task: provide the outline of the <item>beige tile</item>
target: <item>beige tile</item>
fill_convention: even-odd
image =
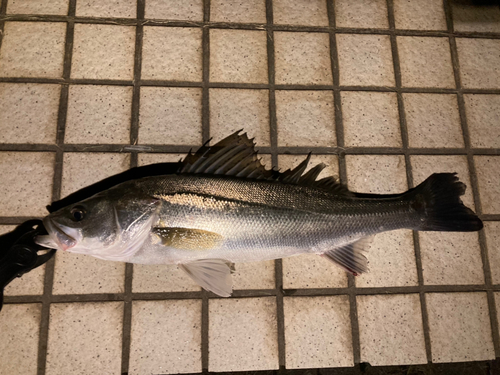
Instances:
[[[210,81],[215,82],[250,83],[268,83],[267,58],[267,37],[265,31],[245,30],[213,29],[210,32]]]
[[[154,374],[194,373],[201,372],[201,300],[177,300],[173,301],[137,301],[133,302],[132,316],[131,339],[129,373],[133,375],[137,374]]]
[[[103,79],[116,79],[131,80],[133,77],[134,59],[135,41],[135,28],[130,26],[107,25],[91,24],[75,24],[73,51],[71,74],[72,78]]]
[[[176,265],[169,264],[153,265],[134,264],[133,273],[133,284],[132,289],[134,293],[174,292],[195,291],[200,291],[201,289],[189,276]]]
[[[137,12],[137,0],[115,0],[102,2],[98,0],[81,0],[76,2],[76,16],[81,17],[103,17],[110,18],[108,17],[125,18],[136,18]]]
[[[67,119],[64,143],[101,144],[128,144],[130,141],[130,129],[132,98],[132,87],[88,85],[71,85],[69,89],[69,93]]]
[[[457,98],[455,95],[437,94],[404,93],[403,96],[408,131],[409,147],[415,147],[428,148],[451,147],[457,148],[464,147],[464,144],[459,115]]]
[[[500,186],[497,181],[500,181],[500,156],[476,156],[474,157],[478,182],[480,200],[483,214],[496,214],[500,213],[500,201],[498,198],[500,195]]]
[[[123,293],[125,280],[125,263],[101,260],[89,255],[77,254],[62,251],[58,251],[56,255],[53,290],[53,294],[81,294],[104,293]]]
[[[373,0],[369,1],[361,0],[335,0],[335,9],[336,25],[337,27],[358,28],[388,28],[387,9],[386,1],[382,0]]]
[[[500,284],[500,222],[484,221],[484,230],[486,238],[486,243],[488,256],[490,265],[491,277],[493,284]]]
[[[351,330],[349,314],[349,302],[347,296],[329,296],[325,297],[284,297],[286,369],[301,368],[341,367],[354,365],[353,360]]]
[[[385,93],[352,91],[352,92],[341,92],[342,108],[342,113],[344,128],[345,145],[349,147],[351,146],[376,147],[401,147],[402,143],[401,138],[397,98],[395,93]]]
[[[5,304],[2,309],[0,323],[0,331],[2,334],[2,340],[0,340],[0,374],[4,375],[21,374],[26,375],[37,374],[37,370],[38,366],[37,361],[39,332],[41,313],[41,304],[22,304],[18,305],[10,304]]]
[[[329,23],[328,18],[326,0],[273,0],[273,18],[274,24],[302,25],[313,26],[328,26]]]
[[[52,199],[52,189],[55,154],[46,152],[0,152],[0,189],[2,192],[2,198],[0,201],[0,216],[45,216],[47,213],[45,206],[51,203]]]
[[[265,0],[247,0],[243,2],[239,0],[212,0],[210,3],[210,21],[215,22],[226,22],[249,23],[266,23],[266,9]]]
[[[209,299],[209,371],[246,371],[273,370],[279,368],[276,320],[276,303],[274,297],[261,297],[263,298],[215,299]]]
[[[331,147],[335,146],[336,142],[333,93],[330,91],[304,91],[300,90],[288,91],[281,90],[275,92],[276,98],[276,104],[278,135],[278,146],[318,146]]]
[[[324,258],[316,254],[302,254],[302,255],[285,258],[283,260],[283,289],[331,288],[342,288],[347,287],[347,273],[341,268]]]
[[[466,114],[472,147],[489,148],[500,148],[500,128],[498,125],[498,120],[500,117],[500,95],[486,95],[468,94],[464,96]]]
[[[360,337],[361,360],[375,366],[422,364],[427,364],[423,327],[419,294],[404,294],[400,295],[385,295],[357,296],[357,303]]]
[[[240,129],[248,133],[249,138],[255,138],[257,148],[261,146],[270,146],[269,104],[269,92],[265,90],[229,89],[210,89],[210,136],[216,141],[220,140]]]
[[[28,77],[57,78],[62,77],[63,69],[64,49],[66,26],[63,22],[54,23],[46,22],[6,22],[3,31],[3,40],[2,47],[0,51],[0,77]]]
[[[420,0],[418,1],[394,0],[394,7],[395,25],[397,29],[428,30],[446,30],[447,28],[445,15],[442,0]]]
[[[453,73],[449,43],[449,38],[419,37],[415,37],[397,36],[397,42],[401,68],[402,84],[405,87],[424,87],[455,88],[455,81]]]
[[[138,154],[138,166],[149,165],[147,164],[164,163],[175,163],[184,158],[187,154],[164,154],[155,153],[151,154]]]
[[[469,233],[445,232],[419,232],[419,233],[424,283],[430,285],[455,285],[484,284],[483,266],[481,258],[481,252],[478,241],[478,236],[477,232]]]
[[[46,374],[50,375],[76,373],[86,374],[107,373],[120,373],[121,366],[123,302],[108,302],[106,303],[83,303],[51,304],[48,340]]]
[[[368,86],[395,86],[390,40],[388,35],[365,35],[343,34],[337,34],[337,41],[339,60],[339,74],[340,84],[344,86],[351,86],[355,85]]]
[[[366,255],[368,260],[369,271],[355,278],[356,287],[385,287],[414,286],[418,285],[418,280],[413,242],[413,236],[410,230],[404,229],[400,230],[381,233],[376,235]]]
[[[68,6],[69,0],[33,0],[29,1],[21,0],[9,0],[7,7],[7,14],[36,14],[59,15],[67,15],[68,11]]]
[[[338,159],[337,155],[318,155],[312,154],[308,166],[305,171],[306,172],[316,165],[322,163],[326,165],[326,167],[320,174],[317,179],[332,176],[337,177],[339,174],[338,163]],[[283,172],[289,169],[292,169],[306,159],[307,155],[279,155],[279,159],[278,159],[280,171]]]
[[[233,290],[252,289],[275,289],[275,263],[273,259],[269,261],[247,263],[237,263],[235,266],[235,273],[232,275],[233,279]]]
[[[467,187],[465,193],[461,198],[466,206],[474,210],[474,202],[467,159],[466,155],[412,155],[410,159],[412,166],[413,180],[414,186],[418,185],[434,173],[454,173],[456,172],[459,178]]]
[[[203,21],[203,0],[180,1],[176,0],[147,0],[145,8],[145,17],[152,19],[188,20],[191,21]]]
[[[456,38],[460,66],[461,82],[464,88],[500,89],[500,58],[497,52],[500,48],[500,40]]]
[[[491,334],[491,327],[486,293],[432,293],[426,295],[432,353],[432,359],[433,363],[474,361],[494,359],[495,356]]]
[[[0,133],[0,143],[55,143],[60,93],[60,86],[47,84],[24,84],[0,83],[0,124],[2,124],[2,130]]]
[[[450,3],[452,10],[454,30],[462,32],[500,32],[500,10],[497,3],[491,2],[463,1],[454,1]]]
[[[108,153],[65,153],[63,161],[64,162],[63,169],[61,196],[64,197],[78,190],[108,177],[122,172],[130,168],[130,157],[128,154]]]
[[[346,161],[348,184],[349,189],[356,192],[382,194],[400,193],[407,190],[407,183],[404,156],[400,155],[346,155]]]
[[[274,32],[275,48],[275,56],[276,84],[308,84],[331,85],[333,81],[331,70],[331,65],[328,34],[324,33],[284,32]]]
[[[141,87],[139,130],[139,143],[152,144],[174,144],[201,145],[201,110],[202,92],[200,88]]]
[[[499,323],[500,321],[500,294],[499,292],[495,292],[494,295],[495,304],[497,315],[495,318],[497,319],[497,323]],[[490,319],[494,319],[493,317]]]
[[[201,36],[202,31],[198,28],[156,27],[144,27],[142,65],[142,79],[184,81],[202,81],[202,76]]]

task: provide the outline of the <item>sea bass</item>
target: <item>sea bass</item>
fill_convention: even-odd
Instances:
[[[295,168],[284,172],[265,169],[258,159],[252,142],[246,135],[236,132],[213,146],[204,145],[195,154],[189,153],[179,164],[178,173],[147,177],[122,183],[71,206],[59,210],[45,217],[43,222],[48,234],[36,237],[36,242],[43,246],[93,256],[101,259],[144,264],[176,264],[202,287],[221,296],[230,296],[232,289],[231,273],[234,263],[277,259],[307,253],[314,253],[340,266],[355,276],[368,271],[366,254],[372,237],[378,233],[404,228],[422,231],[477,231],[483,227],[482,221],[459,200],[467,187],[452,173],[434,174],[418,186],[401,194],[373,195],[352,192],[332,177],[317,179],[325,164],[318,164],[305,173],[310,156]]]

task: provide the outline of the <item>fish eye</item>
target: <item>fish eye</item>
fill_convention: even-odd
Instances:
[[[76,206],[72,208],[71,212],[72,220],[77,221],[77,222],[83,220],[85,217],[86,212],[84,208],[81,206]]]

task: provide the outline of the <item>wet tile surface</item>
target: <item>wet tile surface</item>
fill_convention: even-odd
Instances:
[[[421,0],[417,2],[402,0],[395,0],[394,3],[395,25],[397,29],[426,30],[446,30],[446,20],[442,1],[436,0]]]
[[[369,362],[372,366],[383,365],[420,364],[427,363],[419,294],[408,294],[406,295],[398,295],[382,296],[378,295],[357,297],[362,361]]]
[[[244,2],[237,0],[212,0],[210,3],[210,20],[214,22],[230,22],[253,23],[266,23],[266,14],[265,1],[259,0],[248,0]]]
[[[13,304],[4,306],[2,310],[2,319],[0,319],[0,332],[2,332],[2,339],[0,342],[0,374],[4,375],[8,375],[16,373],[23,374],[37,374],[37,361],[39,330],[41,313],[41,304],[23,304],[17,305]]]
[[[210,53],[210,80],[214,82],[266,83],[268,81],[266,43],[266,36],[265,32],[249,30],[210,30],[210,37],[211,48]]]
[[[141,102],[139,126],[139,143],[154,144],[201,144],[201,90],[197,88],[174,88],[146,87],[141,89]],[[172,123],[183,123],[183,128],[165,126]]]
[[[377,0],[368,2],[361,0],[337,0],[335,3],[335,13],[336,25],[337,27],[360,28],[388,28],[387,9],[387,5],[385,1],[381,0]]]
[[[98,372],[115,373],[120,372],[120,360],[122,335],[121,330],[123,314],[123,304],[119,302],[108,302],[104,303],[85,303],[55,304],[51,305],[50,320],[50,327],[48,341],[46,374],[76,373],[75,372],[89,374]]]
[[[325,0],[296,0],[292,1],[284,0],[275,0],[273,3],[273,15],[275,24],[299,25],[316,26],[328,26],[327,6]]]
[[[276,91],[276,110],[278,133],[278,146],[316,146],[331,147],[335,145],[336,140],[335,127],[333,93],[326,91]]]
[[[337,45],[339,57],[339,63],[340,73],[339,77],[341,85],[350,86],[394,86],[395,83],[390,41],[388,36],[380,35],[361,35],[337,34]]]
[[[56,139],[57,118],[59,105],[60,89],[60,85],[0,83],[0,123],[5,124],[2,128],[0,135],[0,143],[55,143]]]
[[[500,176],[500,171],[497,167],[500,161],[500,157],[496,156],[477,156],[473,159],[475,160],[481,205],[483,213],[490,214],[500,213],[500,203],[498,200],[500,189],[498,183]]]
[[[104,79],[115,79],[132,80],[133,74],[135,28],[130,26],[108,25],[75,24],[71,78]]]
[[[3,33],[2,47],[0,51],[0,76],[9,77],[33,77],[58,78],[62,76],[63,69],[64,47],[64,43],[66,28],[63,23],[9,22],[5,22]]]
[[[194,28],[154,27],[145,27],[144,31],[142,63],[142,70],[141,75],[142,79],[151,80],[194,81],[201,81],[202,77],[201,34],[201,30]]]
[[[488,222],[484,223],[486,241],[490,265],[492,284],[500,284],[500,222],[495,221],[493,222]]]
[[[398,36],[397,40],[399,56],[401,65],[402,85],[406,87],[430,87],[451,88],[455,87],[455,81],[453,73],[449,43],[448,38],[412,37]]]
[[[500,47],[500,40],[480,39],[473,39],[459,38],[456,40],[460,65],[461,81],[464,88],[500,89],[500,57],[496,52]]]
[[[0,182],[0,189],[3,193],[4,199],[1,200],[0,207],[0,215],[5,216],[42,216],[47,213],[45,206],[51,203],[52,195],[53,174],[54,162],[54,154],[47,152],[43,153],[37,152],[0,152],[0,175],[3,176]],[[11,173],[14,169],[17,173]]]
[[[459,111],[457,99],[456,95],[438,94],[418,94],[407,93],[403,94],[407,125],[408,129],[408,139],[410,147],[434,148],[443,147],[457,148],[464,147],[463,136],[460,121]]]
[[[475,360],[484,360],[494,358],[494,352],[487,304],[486,293],[432,293],[426,295],[429,320],[431,345],[432,349],[432,361],[436,363],[449,362],[459,362]]]
[[[497,120],[500,116],[500,95],[473,95],[464,95],[465,106],[468,126],[470,133],[472,147],[485,148],[500,148],[500,129],[497,125]]]
[[[135,301],[132,308],[132,322],[131,337],[130,374],[158,373],[167,374],[197,372],[201,372],[201,301],[191,300],[179,300],[175,301]]]
[[[320,34],[296,32],[274,32],[275,52],[276,84],[325,84],[327,85],[332,84],[332,77],[328,34]]]
[[[356,146],[375,147],[380,146],[397,147],[402,145],[398,111],[397,96],[393,93],[351,92],[350,92],[342,92],[341,96],[343,111],[344,133],[345,146]]]
[[[102,2],[95,0],[86,0],[77,2],[76,7],[76,16],[87,17],[97,17],[130,18],[136,18],[136,1],[132,0],[115,0],[107,2]]]
[[[23,0],[9,0],[7,8],[7,14],[32,14],[55,15],[66,15],[68,11],[68,6],[69,0],[36,0],[27,2]]]
[[[347,296],[332,296],[328,297],[285,297],[284,302],[286,349],[286,362],[287,368],[294,369],[298,368],[341,367],[353,366],[351,330],[349,318],[349,305]],[[309,342],[305,348],[302,342]],[[309,319],[315,315],[318,319]]]
[[[146,18],[154,19],[175,20],[203,21],[203,0],[193,0],[186,2],[180,2],[176,0],[151,0],[146,2],[145,7],[145,14]]]
[[[66,128],[64,141],[67,143],[82,143],[86,144],[95,143],[95,144],[106,143],[128,144],[130,140],[130,126],[132,99],[132,87],[106,86],[95,86],[79,85],[77,86],[71,86],[69,91],[68,108]]]
[[[209,322],[209,371],[233,371],[237,369],[242,371],[269,369],[278,369],[278,352],[276,332],[275,328],[276,322],[276,306],[274,298],[264,297],[262,298],[234,299],[215,299],[209,301],[209,313],[211,318]]]

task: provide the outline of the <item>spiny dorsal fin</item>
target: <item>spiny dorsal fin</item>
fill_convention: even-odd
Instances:
[[[341,195],[354,195],[346,187],[342,185],[333,177],[327,177],[316,181],[320,173],[326,166],[322,162],[305,173],[311,157],[311,153],[297,166],[282,173],[265,168],[258,157],[253,140],[249,139],[246,133],[240,135],[241,129],[212,146],[208,146],[208,141],[194,154],[190,152],[181,163],[178,173],[193,174],[206,174],[232,176],[243,178],[262,179],[323,189]]]

